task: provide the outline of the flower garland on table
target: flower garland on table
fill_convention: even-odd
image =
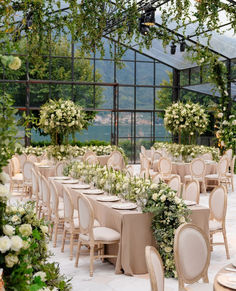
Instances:
[[[73,101],[59,99],[58,101],[51,99],[41,107],[40,114],[39,126],[43,129],[46,134],[50,134],[52,141],[54,145],[59,145],[63,143],[68,143],[69,134],[73,134],[77,131],[81,131],[85,124],[86,123],[85,118],[85,114],[80,106],[75,104]]]
[[[219,149],[214,147],[209,147],[201,145],[201,146],[186,145],[182,145],[174,143],[157,142],[152,146],[157,150],[164,150],[169,154],[170,154],[175,158],[181,158],[183,161],[188,162],[186,161],[190,162],[193,159],[206,153],[211,153],[213,158],[213,160],[218,161],[219,161],[219,157],[220,153],[219,154]]]
[[[77,162],[73,162],[65,168],[65,173],[75,178],[79,178],[87,183],[93,183],[98,188],[119,196],[124,199],[134,202],[137,202],[142,208],[143,212],[153,213],[152,224],[153,233],[157,243],[159,251],[163,261],[165,270],[165,275],[168,277],[176,277],[173,249],[174,237],[175,230],[179,227],[179,225],[187,221],[190,213],[182,199],[178,198],[175,191],[171,190],[164,182],[160,182],[159,184],[153,183],[148,179],[144,179],[136,177],[127,177],[125,172],[115,171],[99,165],[89,165],[85,163]]]
[[[180,142],[181,134],[188,135],[189,139],[189,145],[193,140],[193,139],[196,134],[202,134],[207,129],[208,121],[208,117],[203,107],[199,104],[190,103],[184,104],[180,102],[173,104],[166,109],[165,112],[164,122],[166,129],[175,134],[179,134],[179,144]]]
[[[235,154],[236,152],[236,119],[235,115],[230,115],[227,121],[224,118],[224,114],[221,112],[217,114],[218,119],[215,126],[216,130],[217,129],[216,133],[216,137],[218,140],[218,145],[222,153],[226,150],[232,148]]]

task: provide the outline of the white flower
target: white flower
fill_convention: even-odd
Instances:
[[[19,224],[21,220],[20,220],[19,216],[15,215],[13,217],[12,215],[11,221],[15,224]]]
[[[5,237],[0,237],[0,251],[1,253],[5,253],[7,251],[11,248],[11,241],[8,236],[3,236]]]
[[[30,243],[27,241],[23,240],[23,244],[22,247],[24,250],[29,248],[30,247]]]
[[[163,202],[166,200],[166,196],[163,194],[160,199],[162,203]]]
[[[166,253],[170,253],[172,250],[172,248],[170,247],[165,247],[164,249]]]
[[[236,125],[236,119],[232,121],[232,125]]]
[[[150,187],[150,189],[154,190],[157,189],[158,189],[158,184],[154,183],[152,183]]]
[[[219,112],[221,113],[218,113],[217,117],[218,115],[218,118],[222,118],[223,117],[223,113]]]
[[[9,189],[4,185],[0,184],[0,197],[8,197],[9,191]]]
[[[3,228],[3,233],[8,236],[12,236],[15,232],[15,228],[10,225],[4,225]]]
[[[182,201],[181,200],[179,197],[175,196],[175,203],[178,204]]]
[[[41,224],[40,228],[43,233],[48,233],[48,226],[42,225]]]
[[[1,180],[2,184],[7,184],[5,183],[9,182],[9,177],[5,172],[1,172],[0,175],[0,182]]]
[[[32,228],[30,224],[22,224],[19,228],[20,233],[24,236],[30,236],[32,233]]]
[[[185,217],[183,216],[182,215],[179,219],[180,223],[185,223]]]
[[[9,268],[11,268],[16,264],[17,264],[19,260],[17,256],[12,254],[9,254],[6,256],[5,257],[6,266]]]
[[[158,196],[157,192],[156,194],[155,192],[152,196],[152,198],[155,202],[157,200]]]
[[[25,209],[23,207],[19,207],[19,209],[18,210],[21,215],[25,214]]]
[[[20,61],[19,57],[14,57],[12,62],[8,65],[10,69],[15,70],[19,69],[21,66],[21,59]]]
[[[23,244],[22,240],[19,236],[15,235],[17,236],[12,236],[11,241],[11,249],[15,251],[18,251],[22,248]]]
[[[40,277],[42,282],[45,282],[46,280],[46,273],[42,271],[40,271],[36,273],[35,272],[34,277]]]

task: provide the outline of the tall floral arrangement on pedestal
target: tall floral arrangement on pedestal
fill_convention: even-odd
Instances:
[[[50,135],[54,145],[68,144],[69,134],[73,134],[77,131],[81,131],[86,123],[85,118],[85,114],[80,106],[75,104],[73,101],[60,99],[58,100],[50,100],[41,107],[40,114],[39,127],[42,128],[45,133]]]
[[[204,108],[199,104],[189,103],[184,104],[180,102],[170,105],[165,111],[164,123],[167,130],[174,134],[178,134],[179,138],[179,143],[181,143],[181,135],[188,137],[188,142],[189,144],[193,143],[196,139],[197,134],[201,135],[206,131],[208,124],[208,117],[206,113]]]

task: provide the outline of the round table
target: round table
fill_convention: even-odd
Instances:
[[[234,268],[232,264],[228,264],[218,271],[214,279],[214,283],[213,288],[214,291],[231,291],[236,289],[227,288],[229,287],[224,287],[223,285],[219,284],[217,279],[220,274],[225,273],[231,273],[228,271],[224,269],[227,267],[232,268],[236,270],[236,268]]]

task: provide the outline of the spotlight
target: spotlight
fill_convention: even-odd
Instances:
[[[149,5],[145,8],[144,19],[143,24],[147,26],[154,26],[155,24],[155,14],[156,8],[155,8],[150,5]]]
[[[184,41],[183,39],[180,43],[180,52],[184,52],[186,47],[185,39]]]
[[[174,42],[172,42],[170,49],[171,47],[171,53],[173,56],[176,52],[176,46]]]
[[[144,19],[144,15],[140,15],[142,16],[139,18],[139,32],[140,30],[141,34],[146,35],[149,33],[149,27],[143,24]]]
[[[32,29],[33,21],[32,15],[33,16],[32,12],[30,12],[27,17],[26,20],[26,26],[28,29]]]

